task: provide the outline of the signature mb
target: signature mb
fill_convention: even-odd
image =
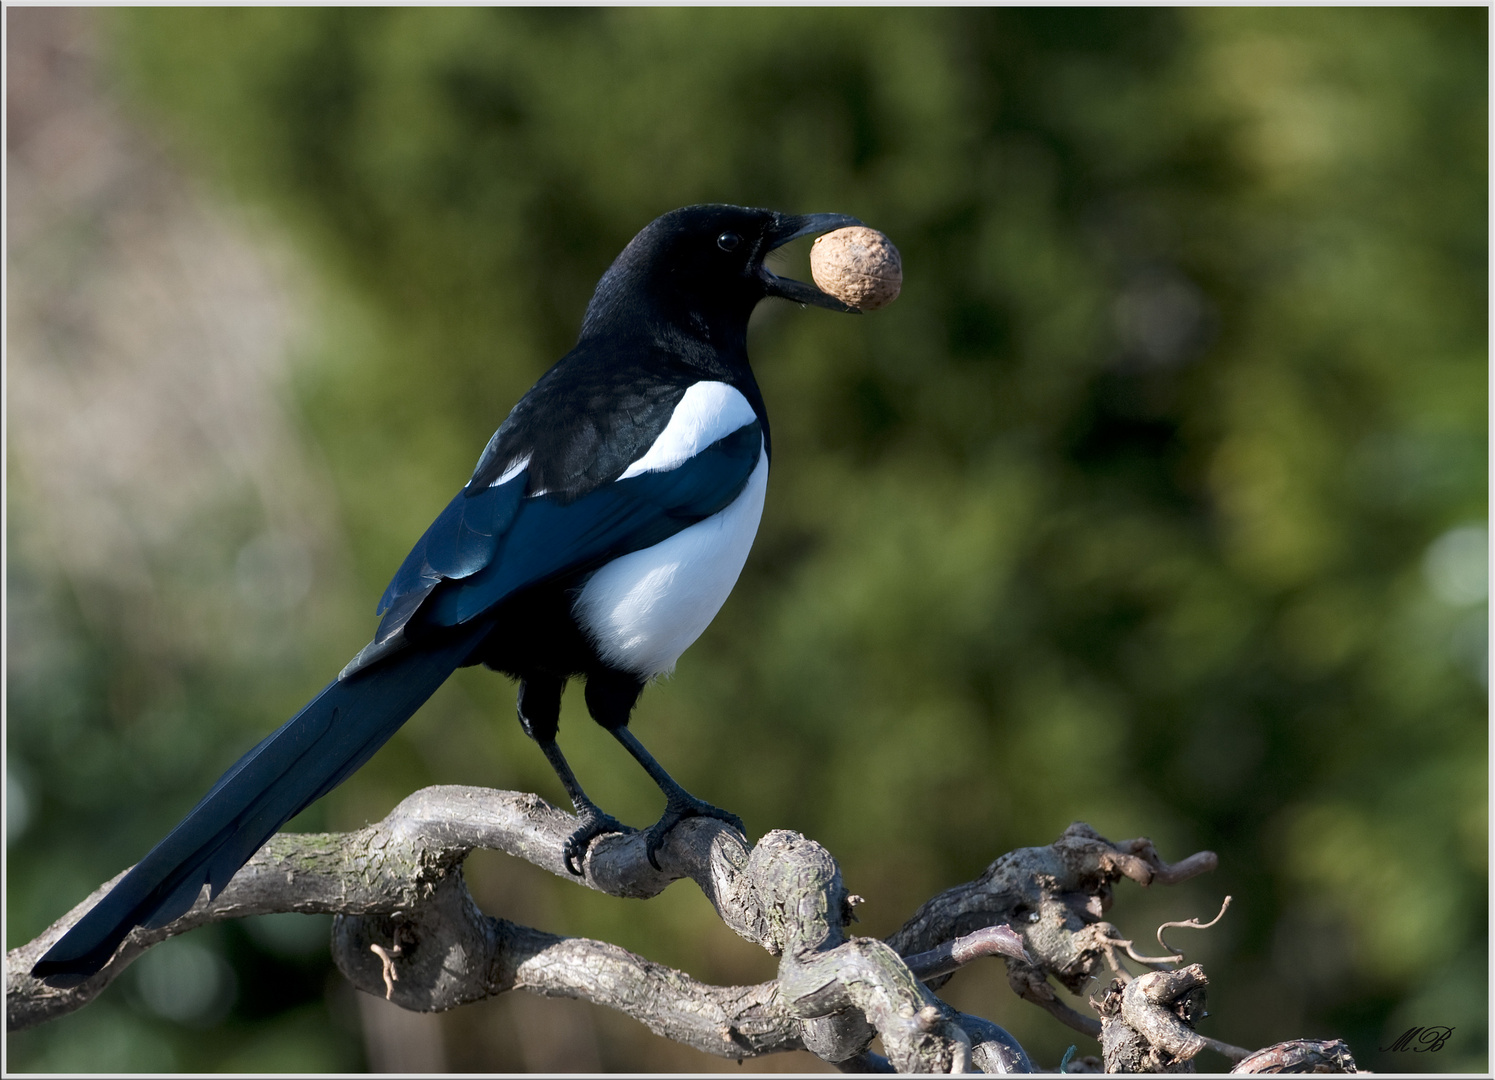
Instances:
[[[1416,1026],[1408,1029],[1387,1047],[1381,1048],[1381,1052],[1436,1052],[1443,1047],[1453,1031],[1454,1027],[1427,1026],[1429,1027]]]

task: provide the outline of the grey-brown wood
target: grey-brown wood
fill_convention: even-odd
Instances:
[[[984,955],[1003,956],[1013,989],[1077,1029],[1100,1038],[1102,1022],[1060,1003],[1048,978],[1078,991],[1105,964],[1129,983],[1120,953],[1157,967],[1103,918],[1115,881],[1173,883],[1214,867],[1208,851],[1168,865],[1145,839],[1113,844],[1078,822],[1050,846],[1020,849],[997,858],[979,878],[934,896],[887,941],[847,935],[854,903],[828,850],[795,832],[772,831],[750,848],[742,835],[718,819],[688,818],[670,832],[653,868],[641,833],[606,835],[590,844],[579,879],[564,869],[562,849],[576,818],[532,794],[443,785],[415,792],[378,823],[344,834],[277,834],[214,899],[204,894],[185,916],[158,930],[135,929],[99,974],[69,990],[49,987],[28,976],[33,962],[115,883],[108,882],[37,938],[7,954],[7,1023],[10,1031],[32,1026],[85,1006],[145,950],[170,937],[214,921],[275,912],[333,913],[333,959],[353,985],[410,1010],[442,1011],[511,990],[579,998],[620,1010],[666,1038],[718,1056],[742,1059],[794,1049],[806,1049],[846,1071],[1031,1071],[1033,1066],[1016,1040],[991,1022],[953,1010],[933,992],[959,967]],[[619,897],[651,898],[677,879],[693,879],[729,929],[779,958],[777,978],[755,986],[711,986],[604,941],[561,937],[480,911],[463,881],[462,862],[476,849],[501,850],[577,884]],[[880,1037],[883,1054],[868,1049]],[[1235,1052],[1211,1039],[1202,1044]]]

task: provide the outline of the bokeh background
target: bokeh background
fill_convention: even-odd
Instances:
[[[1077,818],[1115,839],[1149,834],[1169,859],[1213,848],[1220,871],[1170,891],[1120,886],[1111,918],[1140,942],[1163,920],[1231,911],[1216,929],[1173,936],[1211,973],[1209,1035],[1251,1047],[1294,1036],[1345,1037],[1364,1068],[1483,1071],[1487,1004],[1487,12],[1483,9],[1077,10],[8,9],[7,945],[24,943],[158,839],[241,752],[292,711],[367,639],[382,586],[524,389],[570,346],[594,281],[630,236],[662,211],[701,200],[856,214],[901,246],[907,282],[897,305],[859,319],[766,304],[751,344],[775,427],[775,471],[758,544],[731,601],[673,678],[646,693],[634,726],[685,785],[764,830],[802,830],[838,855],[868,934],[888,934],[922,901],[1014,847],[1048,843]],[[86,1010],[8,1041],[11,1070],[732,1069],[591,1005],[514,995],[439,1017],[411,1016],[347,989],[329,963],[326,919],[287,916],[214,927],[153,950]],[[513,687],[490,672],[462,671],[371,763],[293,827],[356,828],[422,785],[444,781],[563,794],[513,718]],[[498,855],[474,856],[469,879],[487,911],[553,931],[604,938],[715,983],[772,978],[772,960],[729,934],[688,884],[646,903],[601,898]],[[660,799],[570,694],[561,738],[587,789],[625,821],[652,822]],[[957,975],[948,997],[1009,1027],[1049,1069],[1077,1037],[1011,995],[996,962]],[[1438,1054],[1377,1053],[1413,1024],[1456,1028]],[[823,1069],[806,1054],[760,1067]]]

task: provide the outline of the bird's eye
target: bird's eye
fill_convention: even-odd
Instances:
[[[729,231],[721,233],[717,239],[717,244],[720,249],[727,252],[731,252],[737,248],[741,242],[741,238],[735,233]]]

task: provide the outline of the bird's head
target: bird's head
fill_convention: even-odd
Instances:
[[[857,315],[858,310],[804,282],[778,276],[765,265],[769,253],[795,239],[862,223],[857,218],[838,214],[787,215],[768,210],[718,204],[684,207],[657,218],[634,237],[600,280],[583,325],[583,332],[625,319],[662,318],[683,328],[724,328],[745,332],[747,318],[759,301],[773,296]]]

